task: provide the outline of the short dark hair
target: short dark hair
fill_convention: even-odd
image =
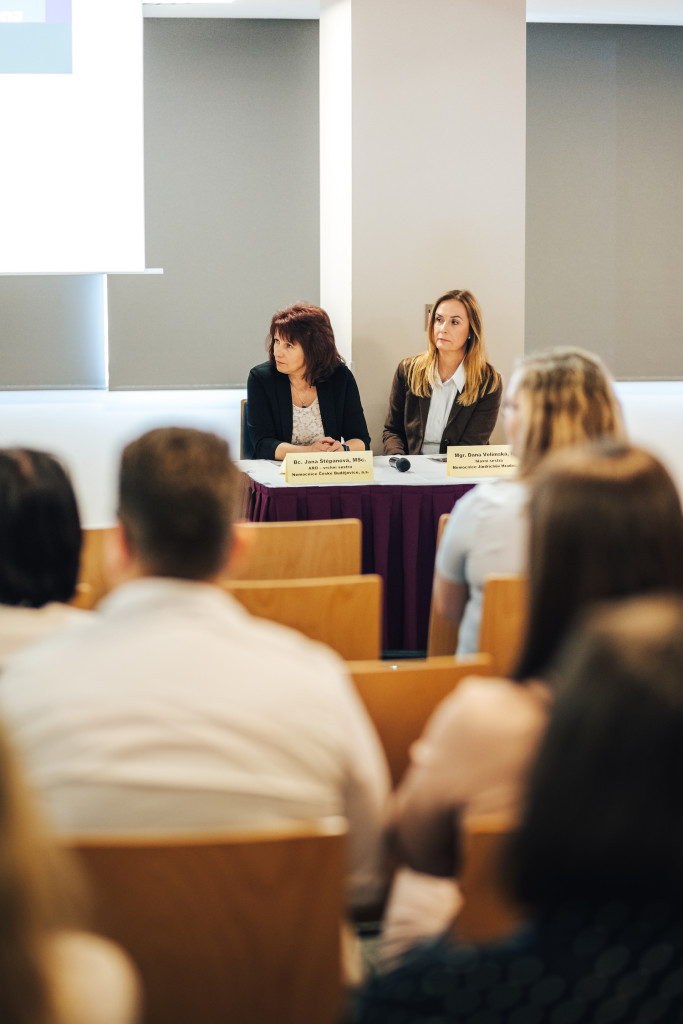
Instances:
[[[151,430],[125,447],[121,460],[119,479],[119,515],[127,541],[149,575],[200,580],[209,579],[220,571],[231,546],[233,522],[240,496],[240,474],[231,459],[227,442],[215,434],[192,428],[167,427]]]
[[[557,689],[549,725],[531,771],[521,820],[506,852],[508,883],[516,899],[536,912],[550,911],[563,902],[622,898],[631,903],[661,897],[681,906],[683,899],[683,821],[681,788],[683,761],[683,600],[677,596],[649,595],[598,608],[568,638],[554,668]]]
[[[593,602],[665,590],[683,593],[683,514],[677,488],[661,462],[645,450],[608,439],[584,446],[560,450],[544,459],[532,484],[529,511],[530,533],[529,556],[529,614],[525,642],[513,676],[519,680],[545,676],[546,668],[575,617]]]
[[[305,365],[305,374],[309,383],[313,384],[327,379],[344,360],[337,349],[329,316],[322,308],[306,303],[300,303],[275,313],[271,322],[268,340],[268,353],[271,364],[275,366],[274,349],[274,340],[276,332],[283,340],[299,343],[303,350]]]
[[[53,456],[45,452],[21,448],[0,449],[0,603],[38,608],[50,602],[68,602],[75,593],[78,577],[82,537],[78,506],[70,479],[63,465]]]

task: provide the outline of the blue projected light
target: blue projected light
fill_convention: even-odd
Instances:
[[[72,19],[71,0],[16,0],[10,8],[5,0],[0,9],[0,74],[72,74]]]

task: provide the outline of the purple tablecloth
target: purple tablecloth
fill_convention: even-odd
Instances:
[[[440,516],[451,511],[454,504],[473,484],[393,486],[382,485],[271,487],[250,479],[247,515],[251,521],[288,521],[356,517],[362,521],[362,569],[364,573],[378,573],[384,580],[384,631],[383,646],[385,650],[426,650],[438,522]]]

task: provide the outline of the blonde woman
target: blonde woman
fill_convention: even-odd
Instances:
[[[139,1018],[137,980],[125,955],[111,943],[81,931],[66,929],[74,915],[74,895],[70,867],[50,840],[32,804],[4,729],[0,728],[0,932],[0,1021],[4,1024],[134,1024]]]
[[[445,453],[448,445],[487,444],[496,422],[502,394],[502,378],[488,361],[483,335],[481,310],[474,296],[467,290],[452,290],[439,297],[432,308],[428,328],[428,348],[419,355],[402,360],[394,377],[383,435],[384,455]]]
[[[516,478],[482,483],[462,498],[454,507],[437,554],[433,600],[443,616],[460,624],[457,653],[461,655],[475,653],[478,645],[484,582],[489,575],[522,573],[525,562],[527,524],[526,511],[529,478],[547,452],[571,445],[610,436],[623,438],[624,434],[619,406],[608,374],[598,357],[577,348],[562,348],[526,357],[511,376],[503,409],[506,438],[519,462]]]

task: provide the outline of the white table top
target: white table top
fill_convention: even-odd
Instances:
[[[373,457],[374,481],[363,481],[356,483],[343,483],[345,487],[376,485],[403,485],[408,486],[474,484],[495,478],[486,476],[451,477],[447,476],[445,456],[418,455],[408,457],[411,467],[407,472],[400,472],[389,463],[389,456],[377,456]],[[256,482],[271,487],[304,486],[314,486],[327,487],[340,485],[326,483],[298,485],[287,485],[284,474],[280,472],[282,463],[269,460],[242,460],[237,463],[240,470]]]

